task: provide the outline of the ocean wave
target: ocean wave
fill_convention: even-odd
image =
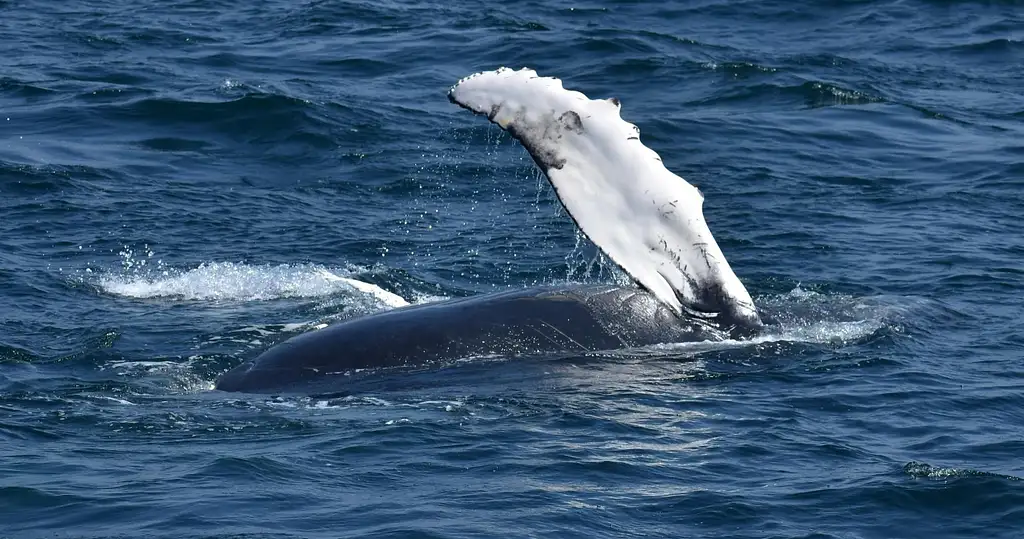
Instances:
[[[986,60],[992,60],[994,54],[997,59],[999,55],[1008,54],[1018,54],[1024,51],[1024,41],[1020,40],[1005,38],[997,38],[988,40],[946,47],[942,50],[955,54],[960,54],[983,57]]]
[[[98,201],[95,197],[105,195],[118,176],[116,171],[101,167],[78,164],[41,164],[34,162],[33,155],[19,155],[25,162],[13,162],[0,159],[0,176],[5,182],[4,189],[9,196],[0,197],[0,207],[8,211],[18,210],[38,211],[43,203],[42,208],[47,209],[50,203],[62,206],[74,206],[78,204],[95,205]]]
[[[26,349],[15,346],[0,344],[0,364],[7,363],[31,363],[39,359],[39,356]]]
[[[0,95],[6,97],[32,100],[48,96],[54,96],[59,95],[59,91],[49,88],[10,77],[0,77]],[[1,122],[5,118],[0,118]]]
[[[304,113],[312,103],[308,100],[275,93],[249,91],[239,97],[227,100],[187,100],[178,98],[158,97],[138,100],[119,110],[120,114],[138,118],[150,118],[172,125],[177,123],[200,124],[232,122],[242,118],[259,118],[268,124],[272,120],[282,120],[296,116],[305,117]]]
[[[843,87],[837,84],[819,81],[806,81],[798,84],[765,83],[741,85],[726,91],[718,93],[713,97],[701,99],[697,104],[703,106],[736,105],[743,103],[757,102],[763,107],[766,102],[775,102],[787,105],[801,105],[805,108],[817,108],[835,106],[862,105],[887,102],[884,97],[867,92]]]
[[[727,61],[723,62],[708,61],[701,64],[701,67],[714,71],[721,71],[726,74],[737,78],[753,76],[764,74],[776,73],[778,68],[758,64],[750,62],[731,62]]]

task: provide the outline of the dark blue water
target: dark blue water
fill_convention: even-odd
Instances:
[[[880,1],[795,3],[766,1],[522,3],[142,1],[0,2],[0,537],[1020,537],[1024,524],[1024,279],[1024,13],[1019,2]],[[470,72],[528,65],[594,97],[615,96],[668,167],[703,189],[707,219],[726,255],[774,326],[754,343],[697,344],[578,357],[472,360],[418,372],[383,375],[334,398],[267,397],[211,391],[216,376],[293,334],[386,307],[326,276],[326,272],[370,281],[417,303],[543,283],[621,280],[579,236],[524,150],[495,127],[447,102],[446,88]]]

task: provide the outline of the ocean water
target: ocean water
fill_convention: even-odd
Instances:
[[[480,2],[0,1],[0,537],[739,537],[762,538],[1021,537],[1024,529],[1024,67],[1024,9],[1019,2],[892,1]],[[321,397],[232,394],[211,390],[218,374],[309,328],[390,308],[333,277],[357,277],[418,303],[540,284],[623,281],[578,233],[524,150],[497,128],[447,102],[446,88],[468,73],[503,66],[534,68],[594,97],[615,97],[665,164],[705,192],[705,216],[733,267],[773,325],[753,342],[692,343],[577,357],[477,358],[413,372],[379,374],[341,394]]]

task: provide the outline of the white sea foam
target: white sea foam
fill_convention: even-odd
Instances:
[[[772,321],[761,334],[750,339],[738,340],[706,341],[658,344],[620,352],[625,355],[653,353],[695,354],[724,349],[749,347],[767,343],[786,342],[843,346],[866,338],[887,327],[899,331],[902,317],[920,302],[911,298],[894,298],[878,297],[860,298],[839,294],[823,294],[797,287],[787,293],[761,297],[757,300]]]
[[[230,262],[208,262],[187,270],[161,269],[153,271],[127,271],[134,269],[126,267],[125,273],[101,275],[96,281],[97,286],[106,293],[137,299],[164,298],[182,300],[259,301],[286,298],[313,298],[345,293],[362,295],[389,307],[396,307],[408,304],[403,298],[376,285],[344,276],[345,272],[314,264],[255,265]]]
[[[108,362],[102,369],[108,368],[113,369],[120,370],[124,372],[157,372],[180,367],[180,364],[168,361],[133,361],[119,360]]]

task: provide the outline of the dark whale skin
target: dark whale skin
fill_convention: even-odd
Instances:
[[[321,386],[332,379],[344,385],[347,373],[360,369],[415,366],[485,355],[514,356],[558,352],[580,353],[712,338],[716,335],[703,320],[688,324],[644,290],[606,285],[582,285],[523,289],[400,308],[344,322],[296,336],[223,374],[215,384],[218,390],[258,393],[300,391],[307,385]]]

